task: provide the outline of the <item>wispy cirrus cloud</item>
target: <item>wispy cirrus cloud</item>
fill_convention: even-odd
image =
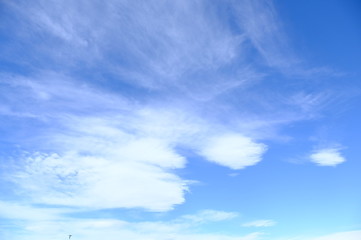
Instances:
[[[239,29],[244,33],[248,41],[250,41],[262,59],[261,64],[277,70],[284,74],[289,75],[309,78],[314,76],[340,75],[333,70],[324,66],[317,66],[311,67],[307,66],[306,62],[296,50],[295,46],[292,45],[292,41],[287,34],[287,30],[277,11],[276,7],[273,1],[257,0],[258,1],[244,0],[239,5],[239,1],[233,1],[234,14],[238,20]]]
[[[193,223],[202,223],[212,221],[210,222],[215,222],[229,220],[237,217],[239,214],[235,212],[230,212],[220,211],[208,209],[209,210],[203,210],[199,212],[196,214],[190,215],[186,215],[182,216],[182,221],[186,221],[187,222],[189,221]]]
[[[313,240],[340,240],[345,239],[352,240],[356,240],[360,239],[361,235],[361,231],[359,230],[355,230],[357,231],[338,232],[327,235],[314,238],[311,239]]]
[[[69,208],[47,208],[35,207],[27,204],[21,203],[17,203],[2,201],[0,201],[0,210],[1,218],[14,220],[29,221],[29,222],[34,221],[50,221],[57,220],[60,215],[73,211]]]
[[[245,4],[240,5],[235,3],[234,6],[238,13],[239,23],[244,30],[248,38],[263,58],[266,64],[272,67],[278,68],[282,71],[289,71],[292,66],[298,65],[300,61],[290,45],[282,25],[282,23],[277,14],[272,1],[249,1],[247,0],[242,2]]]
[[[273,226],[277,224],[277,222],[273,220],[255,220],[257,221],[253,221],[242,224],[243,227],[269,227]]]
[[[18,227],[23,228],[22,233],[10,235],[9,239],[37,239],[40,233],[42,237],[57,238],[63,238],[70,234],[79,239],[98,239],[104,236],[105,231],[108,239],[130,238],[139,240],[146,239],[172,239],[183,240],[187,239],[196,240],[210,239],[233,240],[256,240],[261,239],[262,233],[257,232],[241,235],[230,235],[218,233],[202,233],[197,230],[194,224],[198,226],[206,223],[210,221],[224,221],[236,217],[237,213],[212,210],[205,210],[193,215],[185,215],[167,222],[159,221],[126,221],[118,219],[106,218],[88,218],[76,219],[68,217],[69,209],[58,208],[58,209],[41,208],[33,206],[20,206],[10,205],[0,201],[0,213],[4,216],[11,217]],[[15,210],[23,210],[18,212]]]
[[[344,239],[357,240],[361,237],[361,230],[356,230],[352,231],[347,231],[333,232],[328,234],[312,237],[307,236],[289,237],[286,239],[299,240],[305,239],[310,240],[340,240]],[[287,238],[281,238],[282,240]]]
[[[229,64],[239,56],[242,46],[243,37],[233,34],[230,28],[222,22],[214,6],[204,1],[197,2],[193,1],[187,2],[177,1],[161,4],[151,1],[141,5],[132,1],[110,1],[100,6],[96,1],[90,2],[75,3],[70,1],[56,4],[44,1],[39,1],[31,5],[24,2],[7,4],[11,10],[15,10],[24,18],[29,20],[27,24],[21,25],[15,30],[22,31],[34,31],[37,35],[26,35],[28,42],[32,43],[37,40],[38,34],[46,35],[45,41],[50,45],[57,44],[57,50],[49,48],[38,49],[40,53],[45,53],[62,68],[77,69],[87,65],[100,71],[115,74],[117,78],[128,83],[154,89],[163,89],[167,87],[176,87],[186,92],[196,89],[200,95],[202,87],[208,87],[210,82],[214,83],[218,89],[212,87],[213,94],[244,82],[247,77],[257,74],[244,74],[251,71],[241,66],[234,76],[220,73],[219,69]],[[81,67],[74,63],[78,61],[85,62]],[[78,14],[86,8],[87,15]],[[27,5],[27,11],[23,11],[22,5]],[[198,77],[196,85],[194,79]],[[204,74],[208,80],[203,79]],[[61,48],[62,54],[58,54]]]

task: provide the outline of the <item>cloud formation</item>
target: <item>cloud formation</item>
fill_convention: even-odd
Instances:
[[[294,122],[314,117],[330,96],[287,87],[282,77],[271,86],[274,77],[269,77],[273,71],[289,74],[298,74],[307,72],[290,46],[272,2],[260,0],[227,1],[223,3],[201,0],[148,1],[140,3],[132,0],[87,1],[21,0],[0,2],[5,24],[0,29],[6,43],[0,45],[0,60],[12,65],[0,77],[0,109],[2,138],[9,144],[9,163],[0,179],[10,186],[9,199],[16,199],[14,203],[0,202],[0,211],[3,217],[14,221],[24,235],[14,235],[13,240],[38,239],[39,234],[50,239],[61,238],[65,229],[71,229],[79,239],[100,239],[105,231],[112,239],[209,240],[253,240],[261,238],[262,234],[258,232],[238,236],[223,234],[205,234],[194,231],[185,221],[197,224],[230,220],[239,216],[234,212],[204,210],[192,215],[184,215],[169,223],[159,221],[134,223],[117,219],[83,219],[68,216],[77,212],[116,208],[137,209],[154,212],[166,212],[185,202],[193,180],[180,173],[193,158],[181,153],[184,149],[213,163],[235,170],[243,169],[260,163],[269,146],[263,143],[267,139],[278,139],[278,127]],[[322,149],[309,157],[320,166],[335,166],[345,160],[337,149]],[[271,220],[261,220],[247,224],[260,227],[275,224]],[[27,221],[33,217],[37,222]]]
[[[209,209],[207,210],[203,210],[197,213],[198,214],[188,215],[184,215],[182,218],[186,221],[190,221],[194,223],[202,223],[211,221],[212,222],[216,222],[220,221],[229,220],[237,217],[239,213],[233,212],[218,211]]]
[[[335,166],[340,164],[346,161],[346,160],[341,154],[339,149],[335,148],[324,148],[326,149],[321,149],[311,154],[310,157],[311,161],[315,163],[320,166]]]
[[[257,221],[253,221],[242,224],[243,227],[269,227],[273,226],[277,224],[278,223],[273,220],[255,220]]]
[[[209,139],[202,148],[200,152],[206,159],[212,162],[228,167],[232,169],[240,169],[257,164],[261,159],[262,155],[266,150],[267,148],[265,144],[255,142],[251,139],[239,134],[226,134]]]
[[[167,167],[161,167],[148,161],[151,158],[157,156],[156,162],[163,157],[167,160],[169,165],[173,161],[177,162],[182,158],[167,151],[158,151],[156,155],[152,155],[148,158],[145,156],[151,154],[144,149],[138,148],[138,154],[123,155],[118,158],[107,158],[91,156],[82,156],[78,154],[70,153],[60,156],[56,154],[36,154],[27,158],[24,163],[24,170],[20,171],[13,180],[35,203],[80,207],[103,208],[144,208],[153,211],[163,211],[171,209],[173,205],[182,203],[184,201],[183,192],[187,189],[186,182],[170,172],[166,171]]]
[[[198,149],[206,159],[233,169],[239,169],[253,165],[260,161],[266,146],[238,133],[226,134],[210,131],[215,124],[194,114],[164,106],[157,108],[150,105],[137,105],[122,97],[85,85],[79,88],[77,82],[63,75],[52,73],[45,73],[35,78],[6,77],[1,83],[9,88],[6,94],[14,109],[3,113],[11,116],[24,114],[24,121],[30,116],[37,121],[51,123],[41,127],[35,139],[30,133],[19,131],[24,140],[20,142],[24,148],[31,148],[36,150],[17,156],[19,158],[13,169],[7,174],[12,183],[21,189],[20,193],[35,203],[56,204],[66,206],[96,208],[141,208],[151,211],[166,211],[185,201],[185,194],[189,188],[190,181],[180,178],[174,171],[186,167],[187,159],[176,151],[178,145]],[[19,102],[10,97],[22,93],[26,102]],[[93,111],[101,105],[102,109]],[[30,107],[27,103],[33,103]]]
[[[313,240],[341,240],[345,239],[350,240],[357,240],[361,238],[361,231],[359,230],[355,230],[357,231],[339,232],[327,235],[314,238],[310,239]]]
[[[184,240],[188,239],[193,240],[204,240],[208,239],[217,240],[256,240],[261,239],[262,233],[256,232],[240,235],[230,235],[219,233],[201,233],[196,229],[203,224],[214,221],[223,221],[231,219],[237,216],[237,213],[212,210],[208,209],[197,213],[193,215],[185,215],[167,222],[163,221],[126,221],[118,219],[106,218],[85,218],[79,219],[69,218],[66,214],[72,210],[60,208],[56,209],[42,208],[31,206],[11,206],[13,210],[23,210],[19,212],[13,213],[11,217],[18,227],[23,229],[22,233],[6,236],[11,240],[23,240],[28,239],[33,240],[37,239],[40,235],[47,238],[65,238],[67,234],[71,234],[78,239],[83,240],[87,239],[92,240],[103,238],[105,233],[108,238],[114,240],[118,239],[129,238],[137,240],[142,240],[147,239],[154,240],[158,239],[165,240],[171,239]],[[11,207],[6,203],[0,201],[0,214],[5,215],[11,211],[5,208]]]

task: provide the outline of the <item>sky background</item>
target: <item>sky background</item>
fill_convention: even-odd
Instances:
[[[299,1],[277,0],[172,0],[110,0],[106,1],[0,0],[0,238],[10,240],[60,239],[89,240],[109,239],[160,240],[361,240],[361,150],[360,146],[361,98],[361,2],[357,0],[307,0]]]

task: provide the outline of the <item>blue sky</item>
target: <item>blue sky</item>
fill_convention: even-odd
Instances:
[[[64,239],[94,240],[98,239],[171,240],[361,240],[361,166],[360,157],[361,87],[360,81],[361,3],[356,0],[305,1],[225,0],[129,1],[125,0],[93,1],[18,0],[0,2],[0,238],[9,240]]]

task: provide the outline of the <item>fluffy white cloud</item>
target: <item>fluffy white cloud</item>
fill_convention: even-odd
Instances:
[[[242,224],[242,226],[247,227],[269,227],[273,226],[277,224],[278,223],[273,220],[258,220],[250,222],[249,222]]]
[[[341,154],[339,149],[335,148],[324,148],[326,149],[321,149],[317,151],[310,155],[310,160],[320,166],[335,166],[342,163],[346,161],[344,157]]]
[[[249,138],[239,134],[227,134],[225,135],[217,136],[212,138],[207,141],[205,145],[201,148],[200,153],[202,155],[208,160],[216,163],[220,165],[228,167],[232,169],[240,169],[257,164],[261,159],[262,155],[267,149],[266,144],[258,143]]]
[[[57,154],[36,154],[27,158],[24,163],[24,169],[18,172],[14,180],[17,185],[31,197],[33,202],[48,204],[58,204],[68,206],[90,207],[94,208],[139,207],[154,211],[163,211],[171,209],[173,205],[183,203],[184,199],[184,192],[187,188],[185,181],[166,169],[171,168],[182,167],[183,159],[170,150],[151,144],[146,148],[142,148],[143,142],[138,143],[138,151],[133,151],[136,143],[129,147],[122,150],[120,155],[111,157],[107,156],[85,156],[75,153],[66,153],[61,156]]]

